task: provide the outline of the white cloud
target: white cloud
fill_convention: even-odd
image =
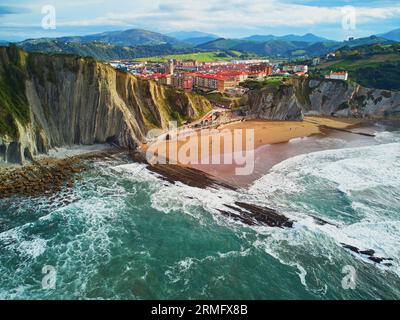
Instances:
[[[342,18],[342,7],[329,7],[292,4],[275,0],[270,1],[266,0],[226,0],[222,1],[218,0],[201,1],[193,0],[189,1],[167,0],[130,9],[121,11],[117,9],[95,18],[78,20],[63,20],[60,25],[73,26],[92,25],[153,26],[159,29],[188,29],[217,30],[222,27],[227,28],[232,27],[237,28],[241,26],[247,29],[274,26],[282,26],[291,27],[321,24],[333,24],[337,23],[339,28]],[[355,7],[358,23],[365,23],[372,20],[389,18],[400,15],[400,5],[395,5],[388,7]],[[118,8],[126,8],[122,3]]]
[[[164,32],[179,30],[197,30],[216,33],[227,36],[247,35],[254,32],[267,32],[271,30],[280,31],[313,30],[317,33],[323,28],[336,31],[329,31],[337,34],[341,32],[342,22],[342,6],[333,6],[330,0],[328,6],[321,5],[327,1],[319,1],[263,0],[120,0],[71,0],[67,2],[59,0],[52,0],[57,10],[57,24],[60,28],[109,26],[113,27],[128,28],[132,27]],[[400,19],[400,3],[386,1],[361,4],[361,1],[356,1],[357,29],[371,30],[371,26],[383,25],[385,19]],[[47,0],[28,1],[33,13],[30,17],[23,15],[2,17],[1,26],[39,26],[42,18],[40,14],[40,5]],[[346,0],[336,3],[348,3]],[[19,0],[23,2],[28,0]]]

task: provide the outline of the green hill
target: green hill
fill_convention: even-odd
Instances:
[[[279,40],[267,41],[268,42],[251,41],[235,39],[218,39],[196,47],[206,50],[234,50],[246,53],[257,54],[255,55],[264,56],[289,55],[292,51],[306,47],[308,45],[305,43],[296,43]]]
[[[163,55],[169,55],[193,52],[193,49],[187,48],[174,48],[171,44],[154,45],[132,46],[133,47],[124,46],[110,45],[98,42],[83,43],[73,42],[65,42],[57,40],[39,40],[41,41],[32,42],[32,41],[20,43],[19,46],[29,52],[60,53],[76,54],[82,56],[90,56],[100,60],[131,59],[145,57]]]
[[[379,35],[379,37],[385,38],[394,41],[400,41],[400,28],[398,29],[396,29],[384,34]]]
[[[202,62],[220,61],[236,59],[241,57],[243,55],[239,52],[226,50],[228,51],[201,52],[184,54],[171,55],[163,56],[156,56],[140,58],[134,60],[142,61],[165,62],[172,59],[183,60],[196,60]]]
[[[386,44],[394,43],[393,41],[380,37],[373,36],[369,37],[340,42],[329,41],[311,42],[312,39],[317,40],[318,38],[312,35],[306,35],[302,37],[291,36],[271,38],[273,36],[257,36],[246,38],[254,40],[236,39],[224,39],[222,38],[197,46],[199,48],[209,50],[218,50],[225,49],[236,50],[245,53],[249,53],[256,54],[260,56],[270,56],[295,57],[304,55],[310,57],[324,55],[328,53],[339,49],[343,47],[354,47],[363,45]],[[266,41],[260,41],[263,39],[270,39]],[[300,39],[304,39],[304,41],[299,41]]]
[[[335,42],[315,35],[311,33],[307,33],[307,34],[301,36],[292,34],[282,36],[266,35],[255,35],[243,38],[243,40],[262,42],[264,42],[274,40],[278,40],[290,42],[296,41],[301,42],[313,43],[322,42],[328,42],[326,41]]]
[[[76,42],[83,43],[96,42],[100,42],[113,45],[124,46],[151,45],[155,45],[166,44],[177,45],[182,43],[179,40],[159,33],[141,29],[129,29],[129,30],[106,32],[98,34],[88,35],[84,36],[66,37],[57,38],[59,41],[66,42]]]
[[[400,67],[400,42],[395,44],[381,45],[381,44],[352,47],[347,46],[340,49],[335,52],[336,56],[335,60],[330,60],[326,61],[317,67],[313,72],[316,74],[321,74],[329,72],[331,70],[340,71],[344,70],[348,71],[351,79],[364,86],[373,88],[391,90],[400,90],[400,74],[398,71]]]
[[[243,40],[235,39],[228,39],[221,38],[214,40],[197,46],[198,49],[199,48],[209,50],[225,50],[232,49],[236,46],[244,42]]]

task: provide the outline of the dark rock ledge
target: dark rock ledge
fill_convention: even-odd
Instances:
[[[371,249],[362,250],[354,246],[342,243],[341,242],[342,247],[354,253],[360,255],[365,258],[366,258],[371,261],[378,264],[382,264],[386,266],[392,266],[392,265],[389,261],[393,261],[393,259],[392,258],[388,258],[380,257],[375,256],[375,250]]]

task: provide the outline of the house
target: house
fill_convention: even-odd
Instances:
[[[325,76],[326,79],[337,80],[342,80],[347,81],[348,79],[348,72],[345,71],[341,72],[335,72],[331,71],[330,74]]]
[[[192,91],[194,83],[194,79],[192,74],[190,73],[176,73],[172,78],[172,85],[176,87],[180,88],[186,91]]]
[[[336,56],[336,54],[334,53],[329,53],[326,55],[326,59],[334,59]]]
[[[175,69],[174,60],[169,60],[169,61],[165,63],[165,73],[170,74],[174,74]]]
[[[225,90],[226,93],[231,96],[243,96],[249,89],[241,87],[237,87],[233,88],[229,88]]]
[[[283,72],[288,73],[293,72],[293,66],[287,65],[285,66],[283,66],[282,69]]]
[[[140,74],[139,77],[145,79],[150,80],[154,80],[161,84],[167,85],[171,85],[172,83],[172,75],[168,74],[158,73],[152,73],[150,74]]]
[[[264,77],[268,76],[272,74],[273,70],[272,66],[268,64],[258,64],[254,65],[251,65],[249,68],[250,74],[253,75],[260,77]]]
[[[205,90],[217,90],[223,93],[226,89],[237,87],[240,81],[234,77],[231,77],[220,74],[203,74],[199,73],[195,75],[193,84],[200,89]]]
[[[306,65],[297,65],[293,67],[293,73],[307,73],[308,71],[308,66]]]
[[[307,76],[309,75],[304,72],[297,72],[293,75],[295,75],[299,77],[309,77]]]

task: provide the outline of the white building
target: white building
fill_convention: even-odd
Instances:
[[[285,65],[287,66],[283,66],[282,70],[283,72],[296,73],[300,72],[307,73],[308,71],[308,66],[306,65],[297,65],[293,66],[289,65]]]
[[[345,71],[341,72],[332,72],[331,70],[330,74],[325,76],[326,79],[337,80],[342,80],[347,81],[348,79],[348,72]]]
[[[329,59],[337,57],[336,56],[336,54],[334,53],[329,53],[326,55],[326,59]]]
[[[307,73],[308,71],[308,66],[306,65],[297,65],[293,67],[293,72],[295,73],[302,72]]]

